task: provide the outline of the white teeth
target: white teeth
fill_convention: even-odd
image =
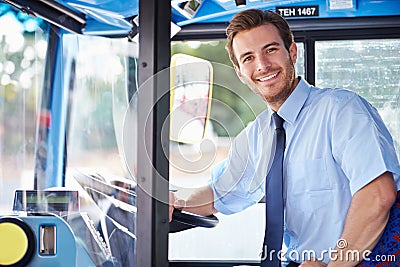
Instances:
[[[270,75],[259,79],[259,81],[264,82],[262,81],[266,81],[273,78],[277,76],[278,73],[277,73]]]

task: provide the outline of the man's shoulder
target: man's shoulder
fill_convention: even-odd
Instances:
[[[347,89],[339,88],[328,88],[330,87],[325,88],[321,88],[315,87],[316,90],[313,90],[318,94],[325,98],[330,98],[337,101],[345,101],[354,97],[358,96],[358,94],[353,91]]]
[[[323,110],[338,114],[343,114],[343,112],[350,114],[368,114],[368,116],[372,118],[378,119],[379,115],[377,109],[367,100],[356,92],[350,90],[339,88],[322,88],[324,89],[317,88],[315,93],[314,100],[312,100],[310,105],[314,107],[314,109],[319,111]]]
[[[358,99],[361,97],[356,93],[350,90],[345,89],[341,88],[320,88],[314,87],[314,90],[312,90],[313,99],[323,105],[332,104],[335,106],[339,105],[344,105],[348,104],[351,100]]]

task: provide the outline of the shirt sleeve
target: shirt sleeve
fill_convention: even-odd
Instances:
[[[338,110],[332,120],[333,127],[332,136],[332,148],[335,159],[340,165],[342,170],[349,180],[351,193],[353,195],[360,189],[386,171],[392,172],[399,191],[399,180],[400,168],[392,138],[377,110],[363,98],[355,94],[345,94],[339,93],[336,97]]]
[[[274,145],[273,135],[265,120],[264,116],[261,116],[245,129],[234,139],[227,159],[215,166],[211,171],[211,177],[209,184],[214,193],[214,205],[215,209],[224,214],[230,214],[238,212],[258,202],[265,195],[265,180],[266,174],[272,162],[271,155],[273,155]]]

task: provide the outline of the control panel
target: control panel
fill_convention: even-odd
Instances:
[[[0,215],[0,267],[7,266],[11,267],[22,266],[34,267],[75,266],[102,266],[113,267],[114,265],[110,249],[104,241],[102,236],[87,213],[79,211],[79,201],[77,191],[55,191],[17,190],[15,194],[13,212],[5,215]]]

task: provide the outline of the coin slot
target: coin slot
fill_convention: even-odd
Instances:
[[[40,226],[40,254],[43,255],[55,255],[56,253],[56,226],[54,225],[44,225]]]

